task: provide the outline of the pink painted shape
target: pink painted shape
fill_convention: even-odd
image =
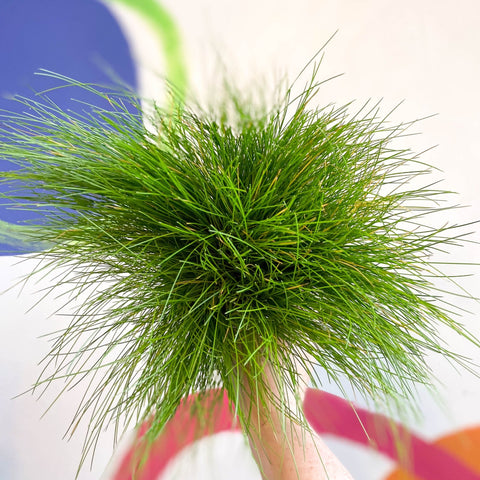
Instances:
[[[235,431],[240,430],[238,423],[233,420],[226,392],[219,398],[220,390],[212,390],[209,395],[204,397],[202,408],[209,413],[209,417],[205,424],[200,424],[197,416],[191,414],[193,406],[198,396],[192,395],[182,401],[174,416],[168,423],[162,433],[153,445],[149,453],[149,457],[136,475],[134,480],[156,480],[165,469],[168,463],[184,448],[204,437],[225,431]],[[132,480],[132,473],[137,465],[138,457],[135,453],[136,449],[142,449],[142,438],[149,426],[145,423],[139,430],[136,442],[126,454],[112,480]]]
[[[348,402],[334,395],[313,389],[308,389],[304,401],[304,412],[307,419],[316,432],[320,434],[329,433],[375,449],[384,454],[395,461],[400,462],[398,440],[401,439],[409,448],[407,460],[412,473],[423,480],[480,480],[480,476],[456,458],[438,446],[428,443],[411,432],[401,425],[382,415],[373,413],[353,406]]]

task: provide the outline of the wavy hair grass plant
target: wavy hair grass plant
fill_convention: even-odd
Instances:
[[[11,187],[7,196],[15,208],[35,209],[43,216],[27,230],[32,241],[50,246],[37,254],[42,260],[38,272],[61,271],[56,283],[82,302],[63,331],[57,333],[46,363],[55,373],[44,374],[36,387],[64,378],[66,390],[87,378],[85,395],[69,430],[73,431],[83,416],[89,417],[84,455],[95,447],[99,432],[109,424],[150,419],[149,437],[155,438],[186,395],[223,385],[248,433],[254,411],[244,408],[238,398],[247,390],[301,422],[305,420],[287,408],[283,399],[301,383],[297,367],[322,367],[334,383],[347,380],[368,397],[400,404],[411,402],[412,384],[430,382],[430,370],[424,355],[433,351],[459,362],[463,360],[448,349],[436,333],[439,322],[474,341],[452,317],[444,294],[435,290],[434,278],[443,276],[429,259],[434,251],[465,242],[462,226],[431,226],[448,193],[430,186],[429,168],[411,151],[394,147],[398,137],[405,136],[411,124],[392,125],[375,105],[349,114],[350,106],[318,108],[312,103],[319,86],[316,67],[311,81],[297,98],[289,87],[280,104],[256,114],[235,95],[219,112],[183,107],[166,110],[156,106],[150,122],[156,129],[146,128],[138,100],[133,95],[105,91],[54,74],[64,86],[87,89],[108,102],[108,109],[86,106],[84,115],[61,111],[45,94],[34,99],[16,98],[25,106],[25,114],[2,114],[1,156],[18,164],[19,169],[2,172],[2,181]],[[274,373],[279,391],[273,394],[262,379],[266,365]],[[413,186],[425,175],[425,187]],[[136,115],[127,105],[137,105]]]

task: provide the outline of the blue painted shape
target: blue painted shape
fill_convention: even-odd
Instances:
[[[113,83],[110,71],[132,88],[136,89],[136,75],[134,63],[125,37],[115,19],[105,5],[95,0],[0,0],[0,109],[15,111],[24,110],[21,105],[7,98],[14,94],[31,97],[37,92],[56,86],[59,82],[49,78],[33,75],[41,68],[53,71],[86,82],[110,85]],[[79,89],[65,88],[52,92],[48,95],[63,109],[69,109],[80,112],[86,108],[79,103],[70,101],[72,97],[78,100],[99,105],[99,98]],[[7,209],[4,200],[0,198],[0,221],[19,223],[39,215],[26,211]],[[5,159],[0,159],[0,171],[16,167]],[[7,249],[11,252],[13,247],[0,243],[0,254],[5,254]]]

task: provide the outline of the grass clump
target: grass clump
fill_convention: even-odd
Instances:
[[[18,98],[25,106],[25,113],[2,115],[1,158],[13,160],[20,168],[2,173],[2,180],[11,186],[7,196],[17,208],[37,209],[43,217],[28,229],[31,240],[51,246],[40,254],[44,269],[66,268],[70,275],[58,279],[75,293],[88,292],[68,326],[57,335],[47,361],[56,371],[39,382],[48,384],[55,378],[65,378],[68,388],[90,374],[98,381],[89,383],[76,417],[90,416],[86,450],[94,448],[98,433],[109,423],[150,418],[152,439],[163,427],[186,395],[223,385],[248,431],[252,411],[243,411],[239,396],[245,389],[284,410],[283,398],[298,386],[298,366],[320,365],[336,383],[345,378],[370,398],[408,402],[414,382],[430,383],[430,370],[423,357],[431,350],[458,360],[435,334],[439,322],[468,337],[439,301],[433,282],[440,274],[428,258],[435,250],[466,241],[455,226],[430,226],[447,192],[428,186],[412,187],[431,171],[411,151],[395,148],[395,142],[411,125],[391,125],[375,105],[350,114],[348,107],[315,108],[312,101],[318,89],[315,76],[300,96],[293,98],[290,88],[277,106],[255,114],[236,97],[217,114],[181,107],[166,110],[156,107],[146,129],[139,102],[132,95],[101,91],[59,76],[63,84],[87,89],[108,102],[108,108],[86,107],[85,115],[62,111],[45,96],[34,99]],[[274,372],[280,393],[273,394],[263,383],[265,365]]]

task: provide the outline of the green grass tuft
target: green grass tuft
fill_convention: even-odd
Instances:
[[[59,75],[64,84],[90,90],[109,102],[108,110],[93,107],[83,115],[60,111],[46,96],[16,99],[26,105],[24,114],[3,114],[1,133],[9,139],[0,145],[0,157],[13,159],[21,168],[2,173],[2,181],[12,186],[7,196],[17,208],[37,209],[44,217],[28,231],[32,241],[53,245],[38,255],[44,260],[40,272],[61,267],[70,274],[57,281],[84,299],[66,329],[58,334],[46,363],[56,371],[39,381],[39,386],[64,377],[68,388],[90,374],[97,381],[90,383],[75,420],[90,417],[85,452],[94,448],[98,434],[107,424],[150,419],[152,439],[172,416],[183,396],[223,384],[248,431],[251,413],[241,410],[240,390],[256,391],[263,401],[273,401],[281,409],[284,396],[298,384],[297,364],[322,366],[335,383],[345,377],[367,397],[408,403],[415,382],[430,383],[430,370],[423,356],[431,350],[462,362],[436,335],[439,322],[470,338],[452,318],[433,282],[441,274],[428,258],[437,250],[466,242],[461,226],[431,226],[448,193],[429,186],[429,168],[411,152],[394,146],[412,124],[391,125],[376,106],[367,105],[352,115],[347,107],[314,108],[312,100],[318,88],[314,77],[301,96],[293,98],[289,88],[280,104],[258,115],[236,97],[217,114],[182,107],[170,112],[157,107],[147,129],[136,97],[112,91],[109,95]],[[280,394],[272,399],[261,378],[267,364],[277,377]],[[426,174],[425,187],[412,187]],[[137,115],[126,109],[131,102],[137,106]]]

